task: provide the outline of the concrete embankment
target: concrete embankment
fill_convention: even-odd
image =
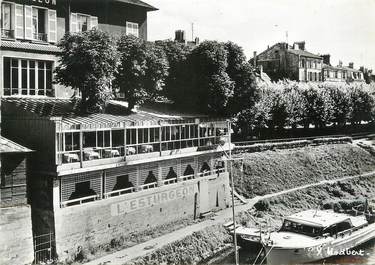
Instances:
[[[375,170],[375,157],[366,151],[352,144],[332,144],[334,145],[311,146],[301,148],[241,154],[246,158],[244,162],[243,173],[239,171],[241,164],[237,163],[236,188],[245,197],[250,198],[255,196],[273,193],[302,186],[308,184],[320,183],[316,185],[307,186],[286,193],[264,198],[258,197],[251,201],[259,201],[251,208],[238,213],[237,221],[244,225],[254,225],[254,221],[259,224],[275,227],[281,224],[283,216],[306,209],[317,208],[328,201],[346,199],[370,198],[375,196],[375,173],[362,177],[356,177],[335,182],[334,180]],[[148,254],[125,263],[135,265],[142,264],[198,264],[206,261],[227,248],[231,247],[232,238],[222,225],[218,224],[203,229],[174,242],[168,244]],[[323,182],[328,179],[333,182]],[[225,219],[223,223],[231,219]]]

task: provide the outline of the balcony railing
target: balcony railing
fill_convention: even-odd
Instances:
[[[33,33],[33,39],[38,41],[47,42],[48,36],[46,33]]]
[[[5,29],[1,29],[1,38],[5,38],[12,39],[14,38],[14,30]]]

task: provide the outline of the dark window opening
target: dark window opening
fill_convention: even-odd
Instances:
[[[153,171],[149,171],[149,173],[144,183],[144,184],[148,184],[152,183],[157,182],[157,179],[153,173]]]
[[[116,183],[113,189],[113,191],[118,190],[120,190],[134,187],[134,185],[129,180],[129,175],[126,175],[122,176],[118,176],[116,180]],[[125,191],[124,193],[130,193],[131,191],[130,189],[129,191]]]
[[[189,175],[193,175],[194,174],[194,170],[190,164],[188,165],[187,166],[183,174],[185,176]]]
[[[207,162],[204,162],[201,168],[200,172],[203,173],[205,174],[203,175],[208,175],[210,170],[211,170]]]
[[[171,168],[170,166],[169,170],[168,175],[167,173],[166,179],[177,179],[177,175],[172,166]]]
[[[72,200],[86,197],[94,195],[97,195],[95,191],[90,187],[90,181],[86,181],[84,182],[76,183],[75,186],[75,191],[70,195],[69,200]],[[71,203],[70,205],[73,204],[75,203]],[[78,201],[77,203],[79,203]]]

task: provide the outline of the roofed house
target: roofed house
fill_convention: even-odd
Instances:
[[[330,56],[331,55],[327,54],[323,56],[323,81],[332,82],[365,82],[364,76],[362,71],[355,69],[354,68],[354,63],[350,62],[348,66],[343,66],[343,64],[341,60],[337,66],[332,66],[330,60]]]
[[[0,136],[0,150],[1,168],[0,191],[0,206],[13,206],[27,203],[27,176],[26,164],[27,155],[33,151],[12,141],[4,137]]]
[[[32,264],[34,257],[34,252],[32,232],[32,220],[31,211],[29,203],[30,198],[29,189],[30,180],[28,174],[27,167],[28,163],[27,160],[32,150],[10,140],[0,135],[0,166],[1,170],[0,187],[0,264]]]
[[[305,41],[302,42],[295,42],[292,46],[287,43],[281,42],[269,47],[258,55],[254,54],[253,62],[257,66],[261,66],[264,72],[273,80],[287,79],[306,82],[314,81],[315,82],[322,81],[321,71],[322,67],[322,56],[314,54],[305,49]]]
[[[53,71],[58,63],[59,50],[56,45],[66,32],[82,32],[97,28],[113,35],[128,34],[147,40],[147,13],[158,9],[140,0],[92,0],[88,1],[80,0],[9,0],[1,2],[1,38],[0,47],[1,51],[0,72],[0,92],[1,96],[56,97],[69,98],[73,93],[72,89],[53,83]]]
[[[30,172],[33,183],[30,189],[32,201],[34,228],[38,234],[54,231],[55,253],[60,260],[64,260],[77,254],[77,246],[84,248],[99,247],[134,233],[145,231],[183,219],[192,219],[211,211],[228,207],[230,191],[226,160],[222,158],[223,154],[231,148],[230,141],[231,124],[224,117],[211,117],[194,113],[181,113],[164,104],[156,104],[140,108],[136,111],[129,110],[124,102],[110,101],[104,113],[82,115],[77,112],[79,101],[67,99],[7,97],[3,99],[3,134],[36,151],[30,161]]]

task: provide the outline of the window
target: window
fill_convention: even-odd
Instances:
[[[335,71],[335,78],[338,78],[338,71]]]
[[[137,23],[130,22],[126,22],[126,34],[129,35],[133,35],[137,37],[139,37],[139,28]]]
[[[32,11],[32,35],[34,40],[37,40],[47,42],[46,19],[47,13],[46,15],[46,10],[41,8],[34,8],[33,6]]]
[[[87,31],[89,26],[89,21],[90,17],[86,15],[84,15],[78,14],[77,17],[78,31],[81,32]]]
[[[1,37],[8,38],[14,38],[14,32],[12,31],[11,22],[11,4],[9,3],[2,3],[1,8]]]
[[[302,59],[301,61],[301,65],[304,69],[305,67],[305,59]]]
[[[3,93],[5,96],[14,95],[29,95],[52,96],[52,62],[44,61],[38,61],[21,59],[4,57],[4,67],[3,71],[4,83],[4,89]]]
[[[96,16],[92,16],[84,14],[71,13],[71,20],[70,31],[73,32],[82,32],[90,30],[96,28],[98,28],[98,19]]]

